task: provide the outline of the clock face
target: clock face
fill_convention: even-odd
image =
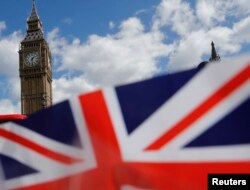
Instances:
[[[32,53],[28,53],[25,57],[25,64],[30,67],[35,66],[39,63],[39,53],[37,52],[30,52]]]

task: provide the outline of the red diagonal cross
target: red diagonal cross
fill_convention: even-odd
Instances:
[[[250,65],[247,65],[247,66],[234,76],[228,81],[224,84],[216,91],[203,102],[199,105],[182,119],[173,126],[169,128],[171,129],[165,133],[144,149],[148,151],[153,151],[161,149],[161,148],[190,126],[204,115],[236,90],[250,79]]]
[[[174,163],[164,162],[160,163],[150,162],[145,163],[141,162],[124,162],[121,156],[119,145],[115,134],[113,125],[103,95],[101,91],[97,91],[86,95],[80,96],[79,99],[82,107],[83,117],[84,117],[90,134],[95,156],[97,163],[96,168],[68,177],[20,189],[25,190],[93,190],[119,190],[122,185],[129,184],[136,187],[148,189],[164,190],[168,189],[173,190],[177,190],[190,189],[194,190],[207,189],[207,175],[210,173],[250,173],[250,160],[226,162],[192,162]]]

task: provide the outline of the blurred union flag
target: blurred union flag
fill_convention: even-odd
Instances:
[[[230,63],[222,62],[218,64],[211,64],[202,69],[195,69],[159,77],[131,84],[99,90],[88,94],[84,94],[68,101],[63,102],[29,117],[28,119],[0,125],[0,156],[4,178],[0,186],[7,189],[29,190],[64,189],[80,190],[157,189],[168,189],[175,190],[190,189],[194,190],[207,189],[207,174],[212,173],[250,173],[250,64],[245,61],[231,59]]]

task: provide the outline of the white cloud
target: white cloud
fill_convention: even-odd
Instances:
[[[4,21],[0,21],[0,36],[2,31],[2,30],[6,29],[6,25]]]
[[[247,14],[250,13],[250,5],[249,0],[239,0],[237,1],[238,3],[239,9],[239,13],[243,14]]]
[[[128,37],[131,37],[139,35],[143,33],[144,33],[144,26],[141,22],[137,17],[132,17],[127,20],[123,21],[120,26],[120,32],[116,35],[121,38],[126,37],[124,38]]]
[[[71,18],[67,17],[67,18],[62,19],[62,23],[69,25],[70,25],[74,22],[73,21]]]
[[[54,87],[55,91],[54,96],[56,101],[71,96],[77,92],[82,91],[90,90],[98,86],[105,86],[109,85],[120,84],[131,81],[150,77],[159,71],[157,64],[159,59],[168,55],[172,47],[163,44],[164,36],[160,31],[145,31],[144,26],[139,19],[135,17],[131,17],[121,23],[119,32],[115,34],[103,36],[91,35],[86,43],[82,43],[79,39],[74,39],[71,43],[60,36],[59,29],[56,29],[49,33],[48,38],[53,54],[60,58],[61,64],[58,70],[63,71],[75,71],[81,74],[80,76],[72,79],[61,78],[54,81],[55,85]],[[71,90],[68,89],[70,86]]]
[[[153,21],[153,29],[158,30],[163,30],[167,27],[179,36],[174,41],[175,46],[170,55],[170,61],[169,70],[171,71],[175,70],[186,69],[197,66],[204,56],[210,56],[211,49],[210,45],[211,41],[215,41],[216,47],[221,55],[228,55],[238,53],[241,49],[242,45],[249,42],[250,38],[249,30],[250,28],[249,10],[244,8],[246,5],[246,1],[242,0],[238,1],[228,0],[223,0],[219,1],[213,0],[200,0],[195,3],[195,6],[191,6],[189,2],[182,0],[162,0],[158,6]]]
[[[5,113],[20,113],[20,103],[17,104],[12,102],[18,102],[20,99],[20,90],[19,69],[18,52],[19,44],[23,37],[20,31],[14,31],[13,33],[7,36],[0,36],[0,71],[0,77],[2,80],[0,84],[1,90],[1,95],[4,99],[0,99],[0,113],[4,114]],[[6,28],[5,22],[0,22],[0,31]]]
[[[54,44],[59,44],[56,49],[60,49],[62,60],[61,70],[66,70],[71,69],[83,72],[85,77],[93,84],[102,85],[110,85],[116,83],[121,83],[142,78],[149,77],[156,73],[158,69],[156,65],[157,59],[168,55],[170,48],[162,42],[164,38],[163,34],[158,31],[150,32],[145,32],[144,27],[138,18],[133,17],[123,22],[120,26],[120,31],[113,35],[101,36],[91,35],[86,43],[81,43],[79,39],[76,39],[72,42],[67,42],[67,44],[60,48],[60,44],[66,42],[58,37],[58,33],[53,32],[56,37],[52,39]]]
[[[13,103],[10,99],[1,99],[0,102],[0,114],[7,114],[20,113],[20,102],[17,104],[16,105],[14,104]]]
[[[8,91],[8,97],[12,100],[16,102],[16,101],[20,101],[21,94],[19,93],[21,93],[20,84],[20,78],[18,77],[12,77],[14,78],[9,78],[8,83],[7,81]]]
[[[207,31],[206,36],[209,38],[214,40],[219,48],[221,54],[225,54],[224,55],[238,52],[240,49],[240,44],[238,43],[234,34],[232,28],[220,26],[216,27],[215,27]]]
[[[238,5],[240,4],[235,1],[231,0],[219,0],[221,1],[213,0],[199,0],[196,5],[196,13],[198,18],[203,26],[213,27],[213,26],[217,24],[225,21],[227,17],[236,15],[238,12],[240,6]]]
[[[197,21],[194,15],[193,9],[191,7],[189,3],[181,0],[162,0],[160,4],[158,6],[156,10],[156,13],[154,17],[154,21],[153,28],[156,30],[164,26],[170,26],[173,31],[182,36],[188,34],[188,33],[196,28]]]
[[[109,27],[110,29],[114,29],[115,27],[115,23],[112,21],[109,22]]]
[[[147,13],[149,11],[146,9],[141,9],[137,11],[136,10],[135,16],[138,16],[144,13]]]
[[[56,28],[54,29],[48,33],[47,38],[47,40],[49,44],[50,49],[52,53],[52,54],[54,57],[62,55],[61,50],[62,48],[63,50],[63,47],[67,45],[67,41],[66,38],[60,36],[60,32],[59,28]]]
[[[210,45],[211,41],[207,38],[205,32],[202,30],[198,30],[200,31],[193,32],[186,38],[180,40],[176,48],[176,50],[170,57],[170,63],[169,68],[170,72],[176,71],[177,70],[181,70],[188,69],[194,67],[196,67],[202,60],[201,61],[201,56],[206,53],[210,51]]]
[[[213,25],[214,20],[217,19],[217,16],[215,7],[208,3],[210,2],[203,0],[202,1],[198,1],[196,9],[196,11],[198,18],[204,25],[208,25],[209,26]],[[225,18],[218,17],[218,18],[223,19]]]
[[[250,16],[247,17],[234,25],[233,30],[235,36],[237,41],[245,43],[249,43],[250,41]]]
[[[17,31],[18,32],[14,32],[8,36],[2,37],[0,35],[0,69],[0,75],[9,76],[18,76],[18,71],[19,67],[18,62],[18,53],[19,44],[22,38],[22,37],[21,33]]]
[[[62,77],[58,79],[54,79],[53,84],[53,94],[54,100],[53,98],[54,103],[56,103],[63,100],[71,97],[77,94],[79,94],[84,92],[88,92],[94,89],[96,87],[93,85],[89,84],[89,82],[82,76],[78,77],[70,78]]]

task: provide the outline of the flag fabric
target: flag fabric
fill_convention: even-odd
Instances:
[[[27,116],[26,115],[16,114],[9,114],[5,115],[0,115],[0,123],[7,122],[7,121],[22,120],[27,118]]]
[[[152,189],[168,189],[175,190],[188,189],[196,190],[207,189],[207,183],[208,174],[225,173],[250,173],[250,64],[238,60],[227,63],[212,64],[201,69],[197,69],[156,77],[152,79],[113,88],[109,87],[76,97],[33,115],[25,120],[0,125],[0,157],[5,178],[3,185],[8,189],[33,190],[59,189],[85,190]]]

